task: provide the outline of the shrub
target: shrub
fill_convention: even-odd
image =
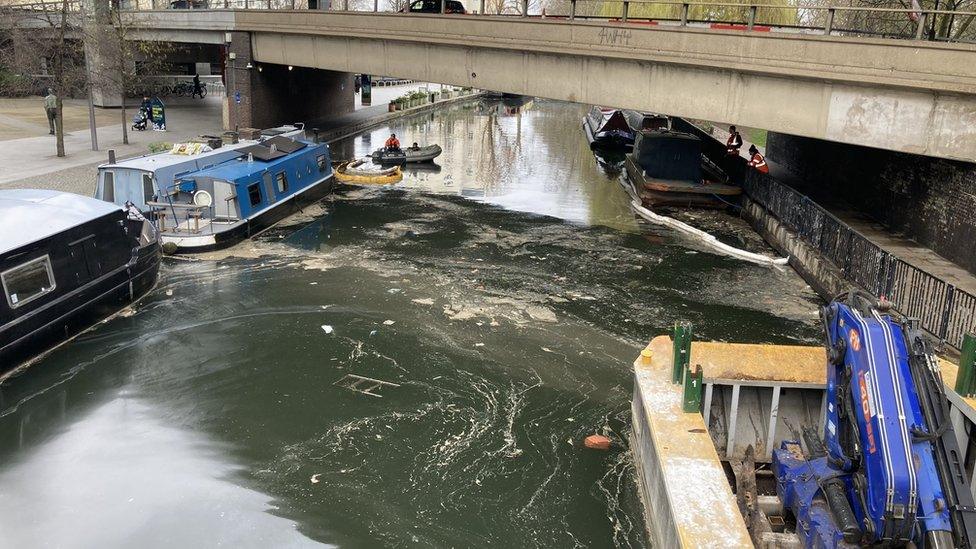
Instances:
[[[160,142],[154,142],[149,144],[148,147],[150,153],[156,153],[168,151],[172,148],[172,143],[164,142]]]

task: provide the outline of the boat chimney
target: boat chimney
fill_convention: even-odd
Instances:
[[[248,153],[247,161],[250,163],[253,163],[254,158],[253,157],[253,153]]]
[[[108,152],[108,163],[111,164],[115,164],[116,162],[116,157],[115,150],[113,149],[109,149]]]
[[[320,140],[319,133],[320,135],[320,129],[318,128],[313,128],[314,142],[319,144]]]

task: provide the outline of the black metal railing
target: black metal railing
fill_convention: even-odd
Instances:
[[[886,298],[903,315],[919,319],[923,328],[948,345],[960,350],[964,333],[971,332],[976,322],[976,296],[910,264],[884,250],[801,193],[767,175],[751,171],[744,177],[743,188],[749,198],[764,208],[796,234],[807,244],[816,249],[840,270],[847,281],[877,296]]]

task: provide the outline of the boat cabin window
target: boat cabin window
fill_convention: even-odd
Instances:
[[[8,304],[12,309],[28,303],[54,290],[56,286],[49,256],[46,255],[0,273],[0,280]]]
[[[109,202],[115,202],[114,187],[114,172],[106,171],[103,178],[103,193],[102,200]]]
[[[153,175],[145,172],[142,176],[142,181],[144,198],[144,202],[150,202],[156,194],[153,183]]]
[[[253,183],[247,187],[247,190],[249,199],[249,203],[251,207],[256,206],[261,203],[261,198],[260,187],[259,183]]]
[[[326,155],[318,155],[316,158],[317,165],[320,173],[324,173],[327,167],[326,160]]]
[[[280,172],[275,175],[276,186],[279,194],[287,192],[288,188],[288,184],[287,179],[285,172]]]

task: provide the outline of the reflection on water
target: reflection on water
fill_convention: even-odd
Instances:
[[[817,341],[813,293],[792,273],[748,264],[702,251],[672,234],[636,224],[616,178],[598,166],[579,129],[581,106],[538,101],[512,114],[473,103],[402,121],[392,128],[404,141],[437,142],[446,150],[435,167],[408,170],[403,183],[392,188],[341,188],[320,213],[314,210],[219,259],[166,263],[160,286],[129,315],[112,319],[0,386],[0,532],[16,546],[106,547],[179,546],[283,547],[326,544],[348,547],[638,547],[644,543],[643,520],[628,454],[630,364],[644,342],[679,319],[691,320],[702,338],[780,342]],[[695,222],[759,250],[763,244],[736,219],[716,213],[691,213]],[[336,144],[336,157],[363,156],[392,130],[386,128]],[[396,383],[373,398],[334,384],[349,373]],[[610,453],[585,450],[580,440],[595,431],[606,432],[617,444]]]
[[[608,171],[596,163],[580,128],[584,106],[536,99],[516,108],[501,101],[476,102],[453,106],[447,110],[397,121],[392,127],[375,130],[339,144],[334,149],[336,158],[363,157],[382,144],[393,130],[404,145],[416,142],[422,146],[435,143],[443,146],[444,152],[430,168],[419,164],[405,166],[404,180],[396,186],[432,193],[453,194],[522,211],[554,216],[571,222],[605,226],[632,232],[637,230],[637,224],[627,206],[628,198],[617,188],[619,171]]]

